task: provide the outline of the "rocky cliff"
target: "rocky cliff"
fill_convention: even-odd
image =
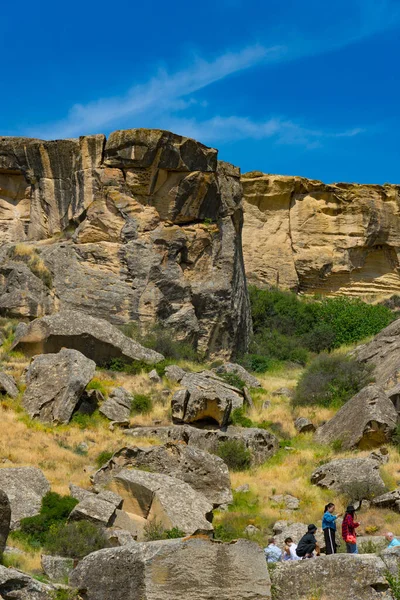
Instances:
[[[53,141],[23,138],[0,138],[0,315],[34,318],[66,308],[80,310],[118,324],[136,320],[143,326],[159,321],[172,328],[180,339],[193,341],[201,352],[230,354],[246,347],[251,324],[241,248],[242,212],[242,192],[238,169],[217,159],[217,151],[190,139],[159,130],[134,129],[112,133],[108,139],[101,135]]]
[[[359,295],[389,295],[400,292],[399,256],[400,252],[400,185],[362,185],[341,183],[329,185],[299,177],[279,176],[252,172],[242,175],[244,196],[245,224],[243,234],[243,244],[247,276],[250,283],[260,286],[277,286],[281,288],[310,293]]]

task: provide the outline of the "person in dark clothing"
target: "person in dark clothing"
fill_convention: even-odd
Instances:
[[[300,539],[297,547],[296,552],[298,556],[304,559],[311,558],[314,556],[314,550],[316,553],[319,557],[319,550],[315,536],[316,531],[317,533],[317,527],[313,524],[309,524],[307,533]]]
[[[360,524],[355,519],[355,509],[353,505],[349,505],[346,510],[342,525],[342,537],[346,544],[347,553],[356,554],[358,553],[357,544],[356,533],[356,529]]]
[[[325,542],[326,554],[333,554],[337,552],[336,535],[336,519],[341,515],[334,515],[335,506],[333,503],[329,503],[325,506],[324,513],[322,523],[322,527],[324,535]]]

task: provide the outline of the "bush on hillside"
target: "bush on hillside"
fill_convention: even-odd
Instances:
[[[147,414],[151,412],[153,406],[151,398],[149,395],[141,394],[135,394],[132,400],[131,406],[131,410],[132,414]]]
[[[89,554],[108,546],[108,541],[102,530],[93,523],[86,521],[79,521],[77,522],[63,523],[53,525],[48,532],[44,540],[44,547],[45,551],[52,555],[67,557],[76,559],[80,559]]]
[[[321,354],[315,358],[303,374],[298,383],[293,401],[293,405],[319,405],[327,407],[339,407],[352,397],[371,381],[372,367],[360,363],[355,359],[342,354]]]
[[[234,471],[241,471],[249,469],[251,465],[251,454],[250,450],[246,448],[245,444],[239,440],[233,439],[220,443],[216,453],[227,464],[228,468]]]
[[[21,520],[21,524],[19,534],[28,541],[31,545],[35,546],[42,545],[48,532],[52,526],[65,523],[74,507],[78,504],[78,500],[69,496],[62,496],[54,492],[48,492],[43,498],[41,508],[39,515],[25,518]]]
[[[146,347],[154,350],[164,355],[167,359],[180,360],[188,360],[196,362],[200,359],[197,352],[192,343],[180,341],[176,339],[177,335],[172,329],[161,325],[155,325],[146,334],[141,334],[137,324],[132,322],[120,327],[124,334],[134,339]]]

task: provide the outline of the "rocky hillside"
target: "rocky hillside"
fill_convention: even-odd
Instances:
[[[230,354],[245,348],[251,326],[241,247],[242,211],[242,194],[238,168],[217,160],[217,151],[190,139],[159,130],[134,129],[113,132],[108,139],[100,135],[48,142],[24,138],[0,138],[0,314],[31,319],[65,309],[77,309],[119,324],[137,320],[142,326],[161,322],[179,337],[195,344],[200,352]]]
[[[249,282],[259,286],[274,286],[308,293],[343,294],[358,296],[379,296],[399,293],[400,287],[399,262],[400,232],[400,185],[362,185],[342,183],[327,185],[322,182],[299,177],[268,175],[257,171],[242,175],[244,195],[245,221],[243,236],[243,243],[246,271]]]

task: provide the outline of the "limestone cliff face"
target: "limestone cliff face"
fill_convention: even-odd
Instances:
[[[389,295],[400,292],[400,185],[362,185],[341,183],[329,185],[299,177],[277,176],[253,172],[242,175],[244,198],[245,223],[243,233],[243,243],[246,271],[249,282],[261,286],[273,286],[308,293],[363,295]]]
[[[235,353],[246,346],[251,325],[241,246],[242,214],[242,192],[238,169],[217,159],[217,151],[190,139],[159,130],[136,129],[113,132],[107,140],[103,135],[88,136],[69,140],[45,141],[23,138],[0,138],[0,314],[33,318],[65,308],[78,309],[117,323],[137,321],[144,327],[151,323],[162,322],[174,329],[179,338],[194,341],[205,353]]]

